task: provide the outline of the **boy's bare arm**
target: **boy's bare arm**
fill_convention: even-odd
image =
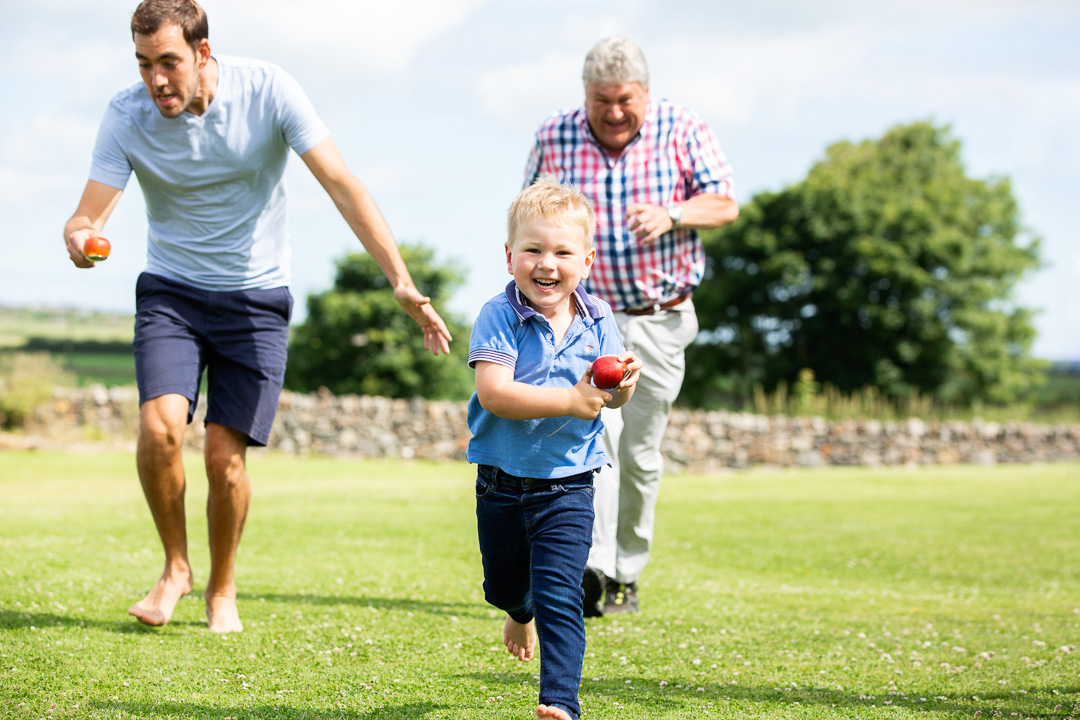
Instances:
[[[573,416],[579,419],[591,420],[597,416],[602,408],[612,400],[612,395],[591,385],[591,368],[572,388],[545,388],[514,381],[512,368],[496,363],[480,361],[476,363],[476,388],[478,399],[485,410],[505,419],[520,420],[554,417]]]

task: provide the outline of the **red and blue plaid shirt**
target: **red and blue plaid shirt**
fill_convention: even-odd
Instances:
[[[597,214],[597,253],[587,285],[587,291],[607,301],[615,310],[640,309],[668,301],[694,290],[702,280],[705,264],[704,250],[696,231],[682,227],[667,233],[648,245],[639,245],[625,218],[627,207],[639,202],[667,206],[707,192],[734,199],[733,173],[713,132],[690,110],[663,100],[649,103],[641,130],[617,159],[608,156],[592,134],[584,108],[552,116],[540,125],[525,173],[526,187],[542,173],[552,173],[562,182],[576,184],[594,203]]]

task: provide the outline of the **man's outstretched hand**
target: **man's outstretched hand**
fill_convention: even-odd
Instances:
[[[414,286],[406,286],[395,289],[395,298],[399,304],[422,328],[424,335],[424,348],[437,356],[441,353],[449,354],[449,343],[452,337],[442,319],[430,303],[430,298],[420,294]]]

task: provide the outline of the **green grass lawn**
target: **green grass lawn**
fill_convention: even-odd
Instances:
[[[125,614],[161,572],[161,552],[128,454],[89,455],[0,452],[0,718],[350,718],[531,718],[535,709],[539,663],[513,661],[501,646],[501,616],[483,602],[472,498],[473,468],[464,464],[361,462],[254,455],[250,463],[256,493],[237,564],[244,633],[220,637],[207,633],[200,594],[208,571],[201,458],[190,456],[188,510],[196,587],[165,628],[142,627]],[[1080,465],[900,470],[755,471],[719,476],[670,476],[661,495],[656,549],[640,590],[643,613],[590,621],[581,698],[586,718],[1063,718],[1080,716]]]

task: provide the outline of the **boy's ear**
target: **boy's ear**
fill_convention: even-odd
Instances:
[[[581,279],[583,280],[588,278],[590,273],[591,267],[595,258],[596,251],[595,248],[590,248],[585,255],[585,267]]]
[[[507,267],[509,274],[513,275],[512,257],[512,253],[511,248],[508,241],[504,246],[506,254]]]

